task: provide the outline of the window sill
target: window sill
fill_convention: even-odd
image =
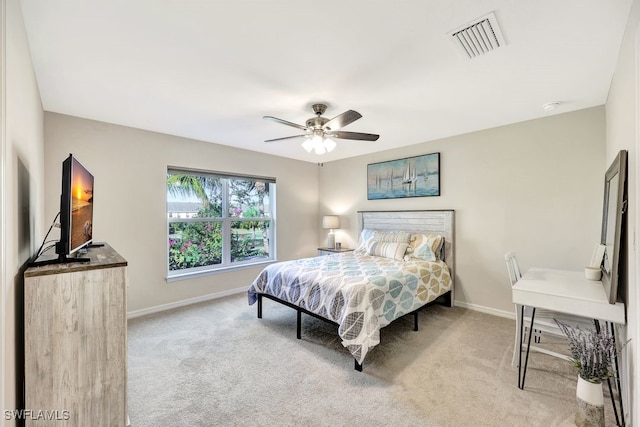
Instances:
[[[254,268],[262,268],[266,266],[277,262],[277,260],[266,260],[258,262],[221,267],[205,270],[181,273],[174,274],[165,278],[168,283],[179,281],[218,274]]]

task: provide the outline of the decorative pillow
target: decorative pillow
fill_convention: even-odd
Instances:
[[[373,240],[380,242],[388,242],[405,243],[409,244],[411,237],[411,233],[404,231],[387,231],[375,230],[373,234]]]
[[[408,260],[412,258],[430,261],[435,261],[441,257],[439,257],[444,240],[442,236],[431,234],[416,234],[411,237],[410,244],[404,259]]]
[[[361,233],[358,245],[355,251],[359,251],[364,252],[366,253],[367,249],[367,246],[368,242],[372,239],[374,231],[376,230],[370,229],[363,229]]]
[[[407,243],[397,242],[382,242],[374,240],[371,240],[367,247],[367,253],[370,255],[389,258],[397,260],[403,260],[406,250],[409,245]]]
[[[380,242],[390,242],[405,243],[409,244],[411,237],[411,233],[403,231],[388,231],[369,229],[363,229],[360,238],[356,251],[368,252],[369,243],[374,240]]]

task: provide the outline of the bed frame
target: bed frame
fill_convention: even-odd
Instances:
[[[452,307],[454,303],[455,259],[454,210],[415,210],[411,211],[358,211],[358,228],[359,232],[366,228],[370,229],[406,231],[417,233],[429,233],[438,234],[444,237],[443,254],[443,259],[450,269],[452,284],[451,290],[433,301],[406,315],[412,315],[414,319],[414,331],[418,331],[418,314],[420,310],[435,303],[443,304]],[[292,308],[297,311],[297,339],[301,339],[301,333],[302,313],[309,315],[339,327],[339,324],[288,302],[267,294],[258,294],[257,305],[257,317],[262,319],[262,296]],[[362,365],[354,359],[354,366],[357,371],[362,371]]]

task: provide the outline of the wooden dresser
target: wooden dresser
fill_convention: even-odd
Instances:
[[[29,268],[25,272],[24,296],[25,330],[25,396],[27,413],[26,426],[87,426],[124,427],[127,422],[126,384],[127,380],[126,292],[127,280],[127,261],[107,244],[102,247],[90,248],[85,256],[90,258],[90,262],[57,264]]]

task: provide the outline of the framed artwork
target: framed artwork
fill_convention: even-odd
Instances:
[[[440,196],[440,153],[433,153],[419,156],[371,164],[367,164],[367,200],[415,197]]]

